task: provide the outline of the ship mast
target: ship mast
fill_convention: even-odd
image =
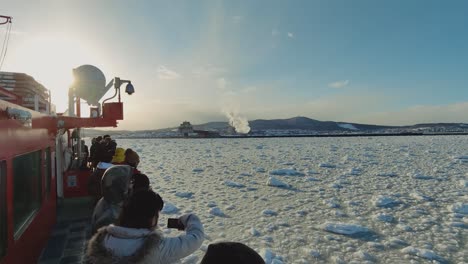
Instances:
[[[5,20],[4,21],[0,21],[0,25],[8,24],[7,26],[5,38],[4,38],[0,54],[0,72],[3,65],[5,57],[7,52],[9,39],[11,31],[12,23],[12,17],[8,16],[0,15],[0,18]]]

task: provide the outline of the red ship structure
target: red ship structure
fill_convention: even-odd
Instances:
[[[127,83],[125,91],[129,94],[133,93],[134,89],[130,81],[114,78],[107,84],[103,73],[96,66],[84,65],[73,70],[75,81],[69,89],[69,107],[67,113],[56,113],[55,108],[50,99],[49,91],[27,74],[21,73],[0,72],[0,264],[27,263],[78,263],[86,240],[85,232],[92,209],[92,203],[87,192],[87,180],[92,170],[81,168],[85,158],[81,150],[81,128],[116,127],[118,120],[123,120],[123,105],[120,94],[121,85]],[[81,103],[82,99],[91,105],[90,117],[81,117]],[[112,87],[116,94],[100,103],[101,99]],[[67,237],[76,230],[74,238]]]

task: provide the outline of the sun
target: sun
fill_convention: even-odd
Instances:
[[[67,107],[67,101],[68,87],[73,83],[72,69],[84,64],[89,63],[90,53],[80,41],[67,36],[51,35],[53,36],[41,36],[26,38],[15,47],[11,47],[11,53],[8,54],[10,63],[8,69],[16,72],[23,72],[34,77],[38,81],[51,91],[52,99],[57,108],[57,112],[63,112]]]

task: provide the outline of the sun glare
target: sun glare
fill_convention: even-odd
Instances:
[[[69,86],[73,83],[72,69],[82,64],[86,64],[87,58],[90,56],[79,42],[64,36],[42,36],[29,39],[20,44],[15,50],[15,54],[10,55],[15,58],[12,70],[17,71],[24,72],[32,76],[38,81],[51,90],[51,94],[59,112],[64,111],[67,107],[67,93]]]

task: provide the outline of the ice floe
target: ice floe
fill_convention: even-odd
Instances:
[[[210,208],[209,212],[210,214],[215,216],[224,217],[225,215],[220,208],[216,207],[211,207],[213,208]]]
[[[269,186],[285,188],[289,188],[291,187],[290,185],[279,180],[273,177],[269,177],[268,182],[267,180],[267,185]]]
[[[176,191],[175,196],[183,198],[185,198],[189,199],[193,197],[193,193],[191,192],[177,192]]]
[[[351,168],[350,170],[349,168],[348,174],[351,175],[355,175],[353,176],[359,175],[363,172],[362,171],[360,168]]]
[[[459,185],[463,188],[467,188],[468,186],[468,180],[463,180],[465,179],[459,181]]]
[[[376,175],[378,176],[385,177],[394,177],[398,176],[397,173],[391,172],[380,172]]]
[[[317,170],[311,169],[307,169],[307,173],[308,175],[319,174],[319,172],[315,171]]]
[[[374,216],[375,219],[382,222],[391,223],[395,221],[395,217],[391,215],[383,213],[380,213]]]
[[[322,225],[320,227],[326,231],[333,233],[352,237],[362,237],[374,235],[374,232],[370,229],[366,227],[357,224],[335,223],[326,223]]]
[[[277,212],[273,210],[269,209],[266,209],[262,211],[262,214],[268,216],[276,216],[277,214]]]
[[[413,198],[420,201],[431,201],[435,200],[433,198],[422,194],[417,192],[413,192],[409,195]]]
[[[282,169],[274,170],[270,171],[270,175],[285,176],[305,176],[305,174],[301,172],[300,172],[295,169],[289,168],[291,169]]]
[[[389,196],[379,195],[375,197],[374,196],[373,203],[376,207],[380,207],[389,208],[396,206],[402,203],[401,201]]]
[[[336,168],[336,165],[335,165],[328,163],[321,163],[320,162],[319,167],[324,168]]]
[[[422,180],[431,180],[435,178],[432,176],[422,174],[418,173],[415,173],[409,176],[412,176],[412,178]]]
[[[260,232],[256,229],[253,227],[252,226],[249,230],[249,233],[253,236],[258,237],[256,236],[260,236]]]
[[[241,188],[245,187],[245,185],[240,183],[235,182],[228,180],[227,179],[224,183],[225,185],[230,187]]]
[[[161,213],[168,214],[174,214],[178,212],[180,210],[175,205],[169,202],[165,201],[164,200],[164,205],[162,211],[161,209]]]
[[[437,261],[440,263],[448,263],[446,259],[437,254],[433,251],[428,249],[421,249],[410,246],[402,249],[401,248],[401,252],[410,255],[417,256],[424,259]]]
[[[449,207],[449,209],[453,212],[461,214],[468,215],[468,203],[457,202]]]

